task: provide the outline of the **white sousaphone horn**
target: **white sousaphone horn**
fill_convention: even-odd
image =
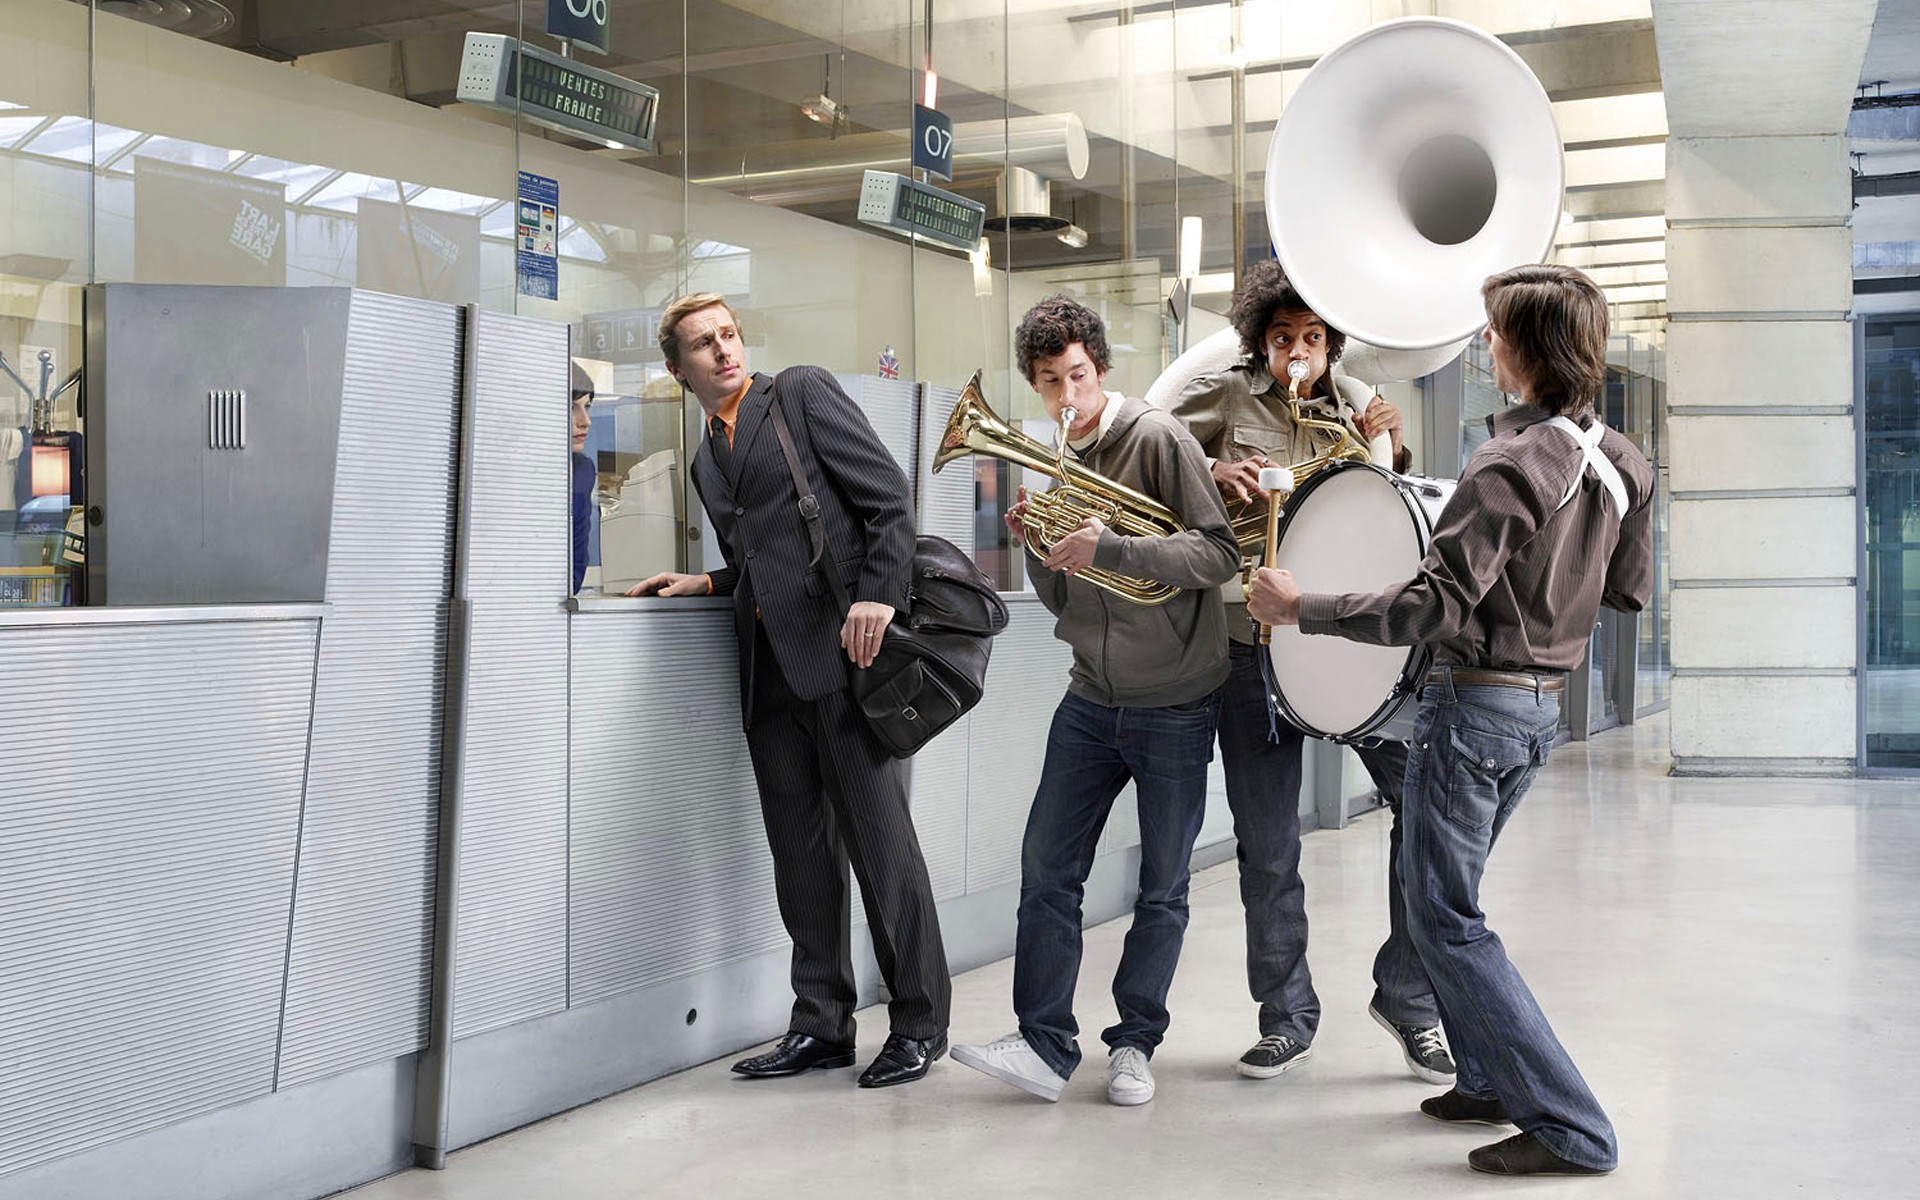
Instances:
[[[1267,163],[1265,190],[1270,236],[1291,284],[1320,316],[1363,346],[1351,346],[1344,367],[1361,379],[1410,378],[1443,366],[1485,325],[1480,286],[1488,275],[1547,257],[1560,221],[1564,178],[1559,134],[1548,98],[1530,67],[1503,42],[1472,26],[1445,18],[1409,17],[1371,26],[1318,59],[1279,116]]]

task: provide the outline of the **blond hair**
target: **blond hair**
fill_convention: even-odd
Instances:
[[[738,315],[721,294],[704,292],[685,295],[671,302],[662,314],[657,333],[658,343],[667,364],[671,367],[677,366],[679,361],[678,324],[691,313],[717,305],[725,308],[738,326]]]

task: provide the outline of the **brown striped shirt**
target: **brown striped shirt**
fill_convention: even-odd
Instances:
[[[1617,520],[1613,501],[1594,473],[1585,470],[1581,449],[1563,431],[1543,424],[1549,414],[1538,406],[1521,403],[1488,418],[1492,437],[1475,452],[1437,523],[1431,545],[1413,580],[1376,594],[1303,595],[1299,628],[1308,634],[1336,634],[1375,645],[1432,644],[1436,663],[1523,670],[1565,671],[1583,661],[1599,605],[1634,612],[1642,608],[1652,592],[1651,502],[1654,484],[1652,469],[1638,449],[1618,431],[1606,430],[1599,448],[1618,470],[1629,496],[1625,520]],[[1571,501],[1558,507],[1578,471],[1580,484]],[[1575,420],[1585,428],[1595,419],[1590,411]]]

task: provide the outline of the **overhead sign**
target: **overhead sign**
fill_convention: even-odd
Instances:
[[[575,61],[504,35],[473,32],[466,35],[455,98],[523,116],[556,129],[605,144],[654,152],[659,93],[655,88]]]
[[[546,32],[554,37],[566,39],[577,45],[585,45],[604,55],[609,51],[608,0],[547,0]]]
[[[952,120],[940,111],[915,103],[914,110],[912,166],[923,169],[942,180],[952,181]]]
[[[966,252],[976,249],[984,225],[985,207],[979,203],[891,172],[869,170],[865,172],[857,216],[860,221]]]

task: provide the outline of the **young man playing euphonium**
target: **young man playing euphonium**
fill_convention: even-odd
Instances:
[[[1145,494],[1173,511],[1185,529],[1169,536],[1126,536],[1090,517],[1026,562],[1042,601],[1057,618],[1055,634],[1074,649],[1069,688],[1052,719],[1043,771],[1025,830],[1014,975],[1015,1032],[986,1045],[954,1047],[954,1059],[1046,1100],[1056,1100],[1081,1059],[1072,1004],[1081,956],[1081,897],[1112,802],[1130,779],[1137,787],[1141,848],[1138,898],[1113,987],[1120,1020],[1101,1034],[1109,1048],[1108,1097],[1118,1105],[1151,1101],[1156,1085],[1148,1062],[1170,1025],[1166,1001],[1188,921],[1188,862],[1202,821],[1218,701],[1215,691],[1227,672],[1225,622],[1218,587],[1238,572],[1241,557],[1197,443],[1166,413],[1100,388],[1111,362],[1104,327],[1096,313],[1062,295],[1030,309],[1015,332],[1019,366],[1062,431],[1071,456],[1097,475]],[[1094,586],[1082,576],[1091,568],[1179,588],[1163,605],[1143,605]],[[1024,490],[1006,520],[1016,539],[1024,542],[1029,509]]]

